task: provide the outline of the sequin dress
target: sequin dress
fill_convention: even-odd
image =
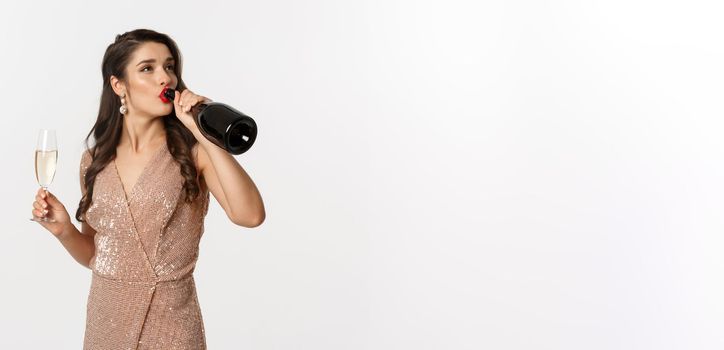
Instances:
[[[146,165],[127,198],[114,161],[110,162],[96,177],[92,203],[85,215],[86,222],[97,231],[94,238],[96,250],[90,261],[92,277],[87,304],[84,349],[206,349],[203,321],[197,297],[193,274],[198,255],[200,239],[204,230],[204,218],[208,210],[209,190],[204,188],[198,199],[189,204],[183,200],[183,178],[178,164],[172,157],[165,142]],[[81,158],[81,175],[91,163],[90,154],[86,151]]]

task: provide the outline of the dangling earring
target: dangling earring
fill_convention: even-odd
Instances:
[[[126,106],[125,103],[125,94],[124,92],[121,96],[121,106],[119,109],[119,110],[122,115],[125,115],[127,112],[128,111]]]

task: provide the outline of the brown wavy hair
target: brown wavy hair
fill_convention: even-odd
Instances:
[[[75,217],[79,222],[83,222],[82,217],[91,205],[96,177],[116,156],[116,149],[122,134],[123,120],[119,110],[120,106],[120,99],[113,91],[110,81],[111,76],[115,76],[122,81],[126,78],[125,69],[134,51],[142,44],[146,42],[154,42],[166,45],[175,60],[174,70],[178,81],[176,90],[183,91],[186,87],[182,79],[182,66],[181,55],[175,42],[167,35],[148,29],[138,29],[116,36],[115,41],[107,47],[101,64],[103,84],[97,120],[85,139],[85,143],[92,160],[86,172],[83,180],[87,191],[81,198]],[[184,180],[185,202],[191,202],[200,195],[200,186],[196,167],[191,154],[192,147],[198,142],[190,131],[180,122],[173,111],[169,115],[163,116],[163,121],[167,139],[167,148],[174,159],[180,166],[180,172]],[[95,142],[93,148],[88,145],[92,135]]]

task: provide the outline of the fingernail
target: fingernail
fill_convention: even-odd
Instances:
[[[44,210],[43,213],[46,214],[48,213],[48,210]]]
[[[42,204],[43,208],[47,208],[47,204],[43,204],[43,206]]]

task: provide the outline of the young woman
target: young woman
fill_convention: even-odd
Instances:
[[[53,218],[55,222],[38,222],[58,239],[76,261],[93,271],[86,313],[84,349],[206,349],[203,323],[193,277],[203,225],[211,192],[234,224],[250,228],[260,225],[265,220],[265,208],[259,192],[251,178],[229,153],[207,140],[193,121],[190,109],[195,104],[210,100],[187,89],[181,77],[181,58],[175,42],[168,36],[151,30],[139,29],[118,36],[106,50],[102,64],[103,85],[97,121],[86,138],[86,145],[92,134],[95,143],[83,153],[80,164],[80,180],[82,195],[75,217],[83,225],[80,232],[72,222],[65,206],[52,193],[39,190],[33,203],[33,216]],[[165,102],[158,96],[165,87],[177,89],[174,102]]]

